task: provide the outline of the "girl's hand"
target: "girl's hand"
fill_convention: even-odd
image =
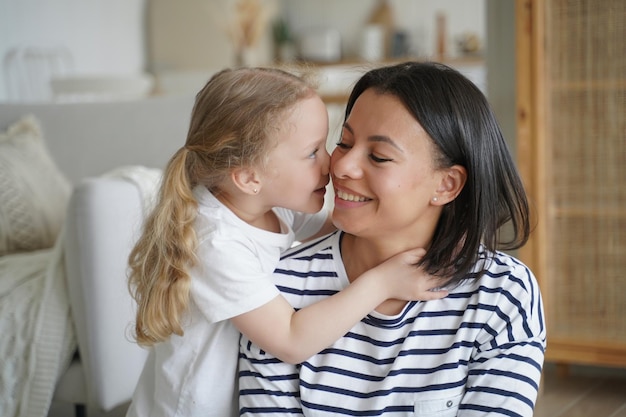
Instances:
[[[441,285],[441,279],[427,274],[422,268],[415,266],[426,252],[421,248],[406,251],[396,255],[371,270],[371,272],[375,272],[388,295],[388,298],[408,301],[419,300],[423,301],[439,299],[444,297],[448,294],[447,290],[436,289]]]

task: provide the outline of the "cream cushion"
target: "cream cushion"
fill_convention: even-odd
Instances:
[[[24,252],[53,247],[64,220],[66,208],[71,191],[71,185],[52,159],[46,147],[38,120],[30,115],[22,118],[10,126],[6,132],[0,133],[0,256],[10,253]]]

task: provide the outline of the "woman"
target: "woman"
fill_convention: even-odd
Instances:
[[[257,415],[272,411],[292,415],[407,415],[450,416],[489,415],[532,416],[544,358],[545,334],[541,296],[532,272],[513,257],[497,250],[523,246],[529,235],[528,205],[523,186],[497,123],[483,94],[459,72],[440,64],[411,62],[369,71],[357,82],[348,102],[342,135],[331,157],[331,174],[336,196],[332,220],[340,231],[284,255],[274,275],[275,283],[293,306],[299,309],[341,290],[365,271],[397,253],[413,247],[428,248],[418,265],[439,278],[450,294],[443,299],[424,302],[387,301],[351,329],[341,340],[296,367],[279,362],[243,338],[240,345],[240,414]],[[512,226],[511,238],[502,243],[499,231],[506,222]]]

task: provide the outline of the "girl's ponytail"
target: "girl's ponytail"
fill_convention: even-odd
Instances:
[[[139,344],[148,346],[165,340],[172,334],[183,335],[182,319],[188,306],[190,283],[189,269],[195,264],[196,237],[193,226],[197,213],[197,203],[192,194],[192,185],[188,176],[186,167],[190,151],[183,147],[170,160],[163,177],[157,205],[145,221],[143,232],[129,256],[129,289],[138,306],[135,327],[135,337]]]

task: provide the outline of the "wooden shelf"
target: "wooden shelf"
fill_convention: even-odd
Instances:
[[[364,72],[370,68],[374,68],[386,65],[391,65],[408,61],[427,61],[431,60],[443,63],[457,69],[478,67],[476,68],[485,68],[485,63],[483,57],[479,56],[466,56],[468,57],[448,58],[441,59],[420,57],[408,57],[372,62],[363,61],[357,58],[350,58],[335,62],[320,62],[304,61],[295,63],[296,67],[301,66],[304,68],[321,73],[328,71],[338,72],[343,70],[349,73],[356,74]],[[325,104],[344,105],[349,98],[350,88],[346,86],[345,91],[337,89],[321,89],[319,93]]]
[[[408,56],[399,58],[387,59],[380,61],[373,62],[365,61],[357,57],[348,57],[339,61],[331,62],[299,61],[298,64],[302,65],[318,67],[339,66],[375,66],[391,65],[408,61],[433,61],[440,62],[447,65],[456,66],[476,65],[481,66],[485,64],[485,60],[483,56],[479,55],[467,55],[469,56],[451,57],[432,57]]]
[[[577,364],[594,365],[617,367],[626,367],[626,358],[623,353],[626,351],[626,344],[615,343],[609,340],[597,340],[590,343],[585,343],[575,339],[554,337],[550,339],[549,347],[546,352],[546,360],[551,362]]]

